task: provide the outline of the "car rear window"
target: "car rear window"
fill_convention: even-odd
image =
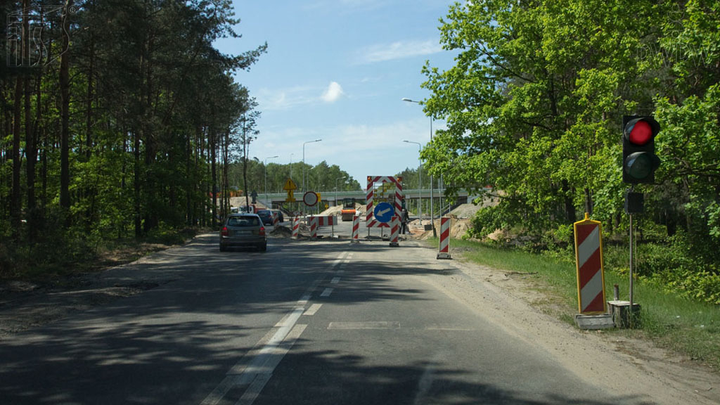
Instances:
[[[259,226],[259,219],[256,217],[229,217],[227,226],[243,227]]]

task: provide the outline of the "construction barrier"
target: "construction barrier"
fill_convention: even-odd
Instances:
[[[399,240],[400,224],[400,217],[398,216],[393,216],[391,222],[391,234],[389,246],[394,247],[398,247],[400,246],[398,240]]]
[[[601,222],[590,220],[586,212],[585,219],[574,223],[578,300],[580,314],[602,314],[607,312],[604,285],[604,278],[602,248],[602,231]]]
[[[292,239],[298,239],[299,235],[299,232],[300,218],[296,216],[297,217],[293,217],[292,222],[293,223],[292,230]]]
[[[451,218],[447,217],[440,218],[441,222],[441,227],[439,247],[439,252],[436,259],[451,259],[451,255],[449,253],[449,238],[450,234]]]
[[[368,229],[376,227],[390,227],[390,225],[386,223],[381,223],[374,218],[374,212],[373,208],[374,204],[374,196],[375,192],[374,188],[374,184],[379,182],[384,183],[393,183],[395,186],[394,204],[395,210],[395,215],[400,216],[402,211],[402,202],[404,198],[403,194],[402,177],[388,176],[367,176],[367,190],[366,199],[367,203],[366,210],[366,226]]]
[[[311,216],[309,217],[310,235],[311,239],[316,239],[317,237],[318,223],[318,217]]]
[[[332,226],[337,224],[337,217],[335,216],[313,216],[311,217],[317,219],[318,223],[318,226]]]
[[[275,212],[273,212],[273,226],[276,227],[279,225],[279,213]]]
[[[356,215],[353,216],[352,235],[352,243],[359,243],[359,234],[360,216]]]

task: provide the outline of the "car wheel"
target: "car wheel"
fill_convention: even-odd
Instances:
[[[223,245],[221,245],[220,244],[219,249],[221,252],[227,251],[227,247]]]
[[[263,244],[259,246],[259,249],[262,253],[263,252],[267,251],[267,244]]]

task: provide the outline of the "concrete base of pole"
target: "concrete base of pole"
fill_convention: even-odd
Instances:
[[[632,315],[630,311],[630,301],[616,301],[608,301],[609,311],[617,328],[624,328],[636,327],[640,324],[640,316],[641,306],[635,302],[632,308]],[[632,322],[630,318],[632,316]]]
[[[451,255],[448,253],[438,253],[436,259],[452,259]]]
[[[591,330],[606,329],[610,329],[615,327],[612,316],[611,314],[587,315],[577,314],[575,318],[576,325],[581,329]]]

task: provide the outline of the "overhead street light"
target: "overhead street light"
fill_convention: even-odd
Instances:
[[[303,165],[303,191],[306,191],[305,168],[305,145],[309,143],[321,142],[323,140],[321,139],[315,139],[317,140],[307,141],[303,143],[303,161],[302,159]]]
[[[266,157],[264,163],[264,180],[265,186],[264,184],[265,191],[264,189],[265,197],[265,202],[266,204],[268,200],[267,187],[267,160],[269,159],[278,158],[278,155],[274,155],[276,156]],[[268,208],[272,209],[272,202]]]
[[[433,183],[434,181],[432,173],[430,176],[430,209],[431,223],[433,232],[433,236],[436,237],[437,235],[436,230],[434,224],[434,216],[433,193],[434,185]],[[432,142],[433,136],[433,122],[434,118],[431,114],[430,131],[430,139]],[[423,104],[419,101],[413,100],[409,98],[402,98],[402,101],[414,103],[421,105]]]
[[[422,147],[421,143],[407,140],[403,140],[403,142],[413,144],[418,144],[419,154],[418,158],[419,164],[418,173],[419,177],[418,196],[418,214],[420,222],[422,226],[422,209],[421,204],[422,198],[422,178],[421,174],[422,164],[420,155],[421,147]]]
[[[343,180],[343,184],[347,184],[347,180],[341,177],[337,178],[336,177],[335,186],[335,206],[337,206],[339,204],[337,203],[338,199],[337,195],[338,193],[338,182],[339,180]]]

